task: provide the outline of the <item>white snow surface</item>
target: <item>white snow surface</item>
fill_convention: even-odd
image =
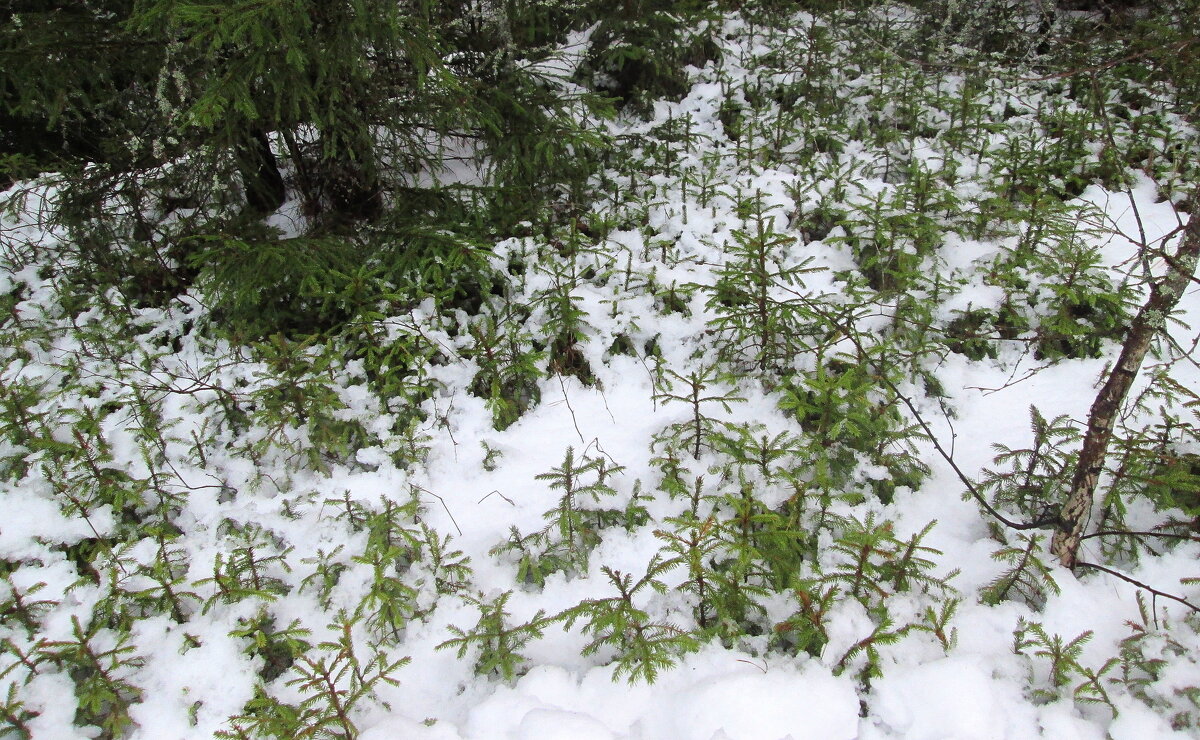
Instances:
[[[473,673],[473,651],[463,659],[436,646],[479,617],[467,601],[419,586],[426,613],[410,622],[388,656],[412,658],[355,715],[362,739],[562,740],[808,740],[1017,740],[1024,738],[1143,740],[1184,736],[1165,717],[1122,692],[1116,699],[1119,714],[1067,698],[1034,702],[1030,687],[1046,688],[1046,661],[1011,649],[1021,619],[1068,638],[1092,630],[1080,662],[1098,670],[1139,618],[1135,587],[1119,580],[1051,568],[1061,593],[1050,595],[1040,613],[1022,603],[980,604],[975,595],[1000,572],[985,519],[949,466],[926,442],[919,445],[932,474],[917,490],[899,488],[890,504],[869,498],[850,513],[873,511],[905,538],[937,522],[923,544],[937,549],[937,573],[959,572],[951,582],[963,599],[953,622],[958,640],[948,651],[930,634],[916,632],[881,650],[883,674],[866,685],[837,661],[872,629],[872,617],[853,599],[835,606],[827,647],[816,657],[769,649],[767,634],[727,646],[710,641],[662,671],[653,684],[615,679],[611,653],[580,655],[590,636],[557,623],[523,649],[528,670],[510,682]],[[709,312],[700,293],[684,299],[691,312],[661,312],[648,292],[624,291],[621,273],[628,257],[662,286],[711,283],[733,233],[746,225],[729,196],[703,206],[664,175],[644,227],[614,230],[600,247],[619,257],[608,280],[580,281],[574,293],[587,314],[590,336],[582,348],[598,382],[588,388],[573,377],[543,378],[540,402],[504,431],[495,430],[486,403],[468,392],[477,366],[427,305],[390,321],[394,332],[422,332],[458,361],[430,368],[442,389],[425,403],[428,452],[424,462],[403,470],[393,465],[389,399],[375,398],[353,368],[336,381],[347,414],[375,430],[378,442],[324,471],[244,458],[233,435],[202,462],[188,451],[190,434],[206,424],[203,395],[166,395],[178,475],[193,486],[179,516],[193,582],[210,576],[214,557],[228,549],[222,522],[258,523],[296,549],[273,575],[295,587],[321,559],[348,566],[324,611],[311,589],[294,589],[269,604],[277,629],[297,619],[321,641],[336,609],[353,610],[369,586],[370,572],[349,562],[366,539],[331,518],[336,499],[404,501],[417,489],[422,520],[470,558],[472,590],[491,599],[510,590],[513,623],[612,593],[602,566],[639,576],[662,546],[652,527],[605,529],[584,573],[552,573],[540,589],[519,581],[513,558],[488,554],[515,527],[525,533],[540,529],[559,495],[537,476],[561,464],[567,448],[625,466],[612,480],[618,507],[633,497],[636,481],[651,495],[661,478],[652,437],[670,424],[688,419],[688,408],[656,398],[654,361],[682,373],[710,355]],[[142,693],[131,709],[131,739],[168,740],[212,737],[251,697],[262,660],[228,635],[262,606],[253,600],[199,609],[183,624],[158,614],[138,621],[131,632],[142,664],[128,675]],[[1013,343],[992,360],[949,354],[933,370],[947,391],[950,421],[931,398],[917,402],[961,468],[973,477],[992,462],[994,444],[1027,445],[1031,404],[1045,416],[1085,420],[1099,379],[1120,347],[1109,341],[1101,357],[1043,366]],[[116,527],[113,511],[99,510],[88,520],[62,512],[50,482],[31,476],[22,487],[0,486],[0,558],[23,564],[10,574],[16,588],[46,583],[42,593],[61,602],[42,619],[41,636],[68,639],[73,615],[84,618],[99,595],[95,585],[76,586],[76,567],[47,543],[75,543]],[[620,134],[641,134],[686,115],[709,142],[681,161],[697,163],[703,151],[723,157],[722,178],[778,207],[780,229],[799,205],[793,185],[803,178],[787,168],[737,164],[717,112],[724,89],[717,79],[740,74],[732,51],[766,49],[739,22],[730,21],[724,37],[728,62],[692,71],[694,86],[681,102],[658,102],[653,120],[606,123]],[[73,690],[69,676],[46,670],[20,686],[35,737],[60,740],[91,735],[73,727]],[[1176,228],[1176,212],[1144,181],[1127,196],[1092,186],[1080,198],[1101,207],[1116,233],[1136,231],[1132,203],[1151,239]],[[770,435],[789,428],[775,398],[751,379],[735,390],[746,402],[708,409],[734,425],[762,424]],[[793,257],[825,270],[805,277],[810,295],[837,294],[836,273],[855,265],[847,247],[828,238],[796,245]],[[1182,546],[1128,570],[1135,578],[1172,590],[1195,571],[1197,548]],[[81,349],[65,338],[61,347],[35,347],[3,371],[4,382],[56,377],[56,358]],[[688,610],[679,569],[662,574],[667,592],[641,591],[639,605],[658,618],[679,621]],[[997,245],[949,234],[939,249],[947,267],[963,271],[994,254]],[[1003,298],[992,285],[969,281],[940,305],[944,316],[972,307],[995,307]],[[114,465],[138,473],[139,449],[124,415],[108,420]],[[19,309],[33,315],[54,304],[51,287],[29,272],[2,276],[7,283],[27,285]],[[1117,280],[1133,271],[1129,241],[1111,237],[1096,242]],[[267,369],[250,364],[209,378],[216,385],[269,383]],[[177,325],[200,307],[177,306],[144,315],[148,324]],[[1200,683],[1196,664],[1180,658],[1166,684],[1182,688]],[[180,373],[216,349],[186,344],[169,362]],[[680,505],[652,495],[643,501],[653,522],[679,513]],[[1181,319],[1200,322],[1200,287],[1191,286],[1181,302]],[[496,246],[496,263],[538,247],[530,240],[514,239]],[[894,597],[914,618],[937,600],[913,593]],[[864,198],[893,187],[875,175],[857,180]],[[764,605],[781,622],[796,605],[780,595]],[[527,275],[524,296],[553,286],[550,275]],[[640,349],[634,357],[607,351],[619,335]],[[299,696],[285,674],[270,685],[281,696]],[[1184,609],[1160,600],[1157,613],[1182,621]],[[677,252],[675,262],[655,261],[661,241]],[[760,494],[774,506],[788,491],[767,487]],[[1196,384],[1200,372],[1180,368],[1177,381]],[[659,361],[640,350],[653,339],[662,353]],[[24,632],[5,624],[0,634],[20,641]],[[1198,644],[1191,633],[1178,638],[1191,648]],[[1187,329],[1172,329],[1186,347]],[[1100,560],[1089,542],[1084,557]],[[194,586],[207,599],[213,586]],[[282,466],[266,477],[262,465]],[[284,501],[299,514],[284,516]],[[153,558],[153,549],[129,557]]]

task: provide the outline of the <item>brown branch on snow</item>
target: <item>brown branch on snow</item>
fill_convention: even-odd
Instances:
[[[1120,572],[1097,564],[1078,560],[1073,564],[1078,568],[1089,568],[1100,571],[1118,578],[1147,591],[1156,597],[1161,597],[1175,601],[1184,605],[1193,611],[1200,612],[1200,608],[1181,597],[1154,588]]]
[[[1081,540],[1091,539],[1096,537],[1113,536],[1146,537],[1152,537],[1200,542],[1200,536],[1192,534],[1148,531],[1117,530],[1102,530],[1081,536]]]

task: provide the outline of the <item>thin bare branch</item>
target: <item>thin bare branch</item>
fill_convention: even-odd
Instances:
[[[1193,611],[1200,612],[1200,608],[1188,601],[1182,597],[1162,591],[1111,568],[1084,561],[1075,561],[1075,568],[1088,568],[1100,571],[1118,578],[1147,591],[1157,597],[1163,597],[1181,603]]]

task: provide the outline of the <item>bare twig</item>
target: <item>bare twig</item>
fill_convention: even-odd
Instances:
[[[766,662],[764,660],[763,665],[759,665],[755,662],[750,660],[744,659],[739,659],[735,662],[745,663],[753,666],[758,669],[765,675],[768,671],[768,667]]]
[[[463,533],[449,509],[444,499],[439,495],[420,486],[414,486],[414,488],[437,499],[442,505],[459,535],[462,537]]]
[[[493,495],[496,495],[503,499],[512,506],[516,506],[515,502],[510,498],[501,493],[498,489],[497,489],[490,492],[477,501],[477,504],[482,502]]]
[[[1109,574],[1149,592],[1156,597],[1161,597],[1175,601],[1184,605],[1193,611],[1200,612],[1200,608],[1181,597],[1159,590],[1120,572],[1104,566],[1084,561],[1075,561],[1075,567],[1089,568]]]
[[[1200,542],[1200,537],[1192,534],[1185,534],[1164,532],[1144,531],[1118,530],[1101,530],[1084,535],[1080,538],[1083,540],[1099,537],[1110,536],[1121,536],[1154,537],[1168,539],[1175,539]]]
[[[561,375],[557,376],[563,396],[563,400],[568,409],[571,416],[573,425],[581,443],[586,444],[586,440],[580,429],[576,415],[574,410],[570,403],[565,382]]]

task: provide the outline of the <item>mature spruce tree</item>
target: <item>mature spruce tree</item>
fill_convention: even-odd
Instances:
[[[309,214],[331,223],[370,221],[381,216],[386,188],[382,168],[417,164],[428,155],[424,128],[435,127],[446,95],[458,82],[444,72],[441,60],[446,53],[422,6],[383,0],[322,1],[290,0],[269,3],[235,0],[219,4],[166,0],[140,0],[129,26],[165,42],[167,50],[158,92],[177,137],[234,157],[250,211],[259,215],[273,211],[283,202],[282,180],[271,141],[283,152]]]
[[[14,0],[0,15],[0,178],[19,179],[41,172],[57,186],[44,220],[67,237],[55,249],[60,275],[98,294],[116,287],[133,304],[161,304],[198,284],[219,321],[245,337],[330,330],[395,292],[457,296],[483,289],[479,249],[531,221],[544,232],[572,220],[587,198],[587,178],[607,155],[606,133],[586,121],[610,106],[684,91],[682,67],[716,54],[680,17],[709,7],[699,0],[644,0],[614,4],[593,0],[502,2],[498,0]],[[534,63],[552,53],[566,33],[600,22],[574,80],[556,79]],[[468,158],[479,177],[442,186],[438,177],[448,156]]]
[[[116,286],[132,302],[162,302],[200,280],[210,298],[254,320],[253,333],[326,329],[354,311],[345,305],[330,313],[324,294],[344,293],[348,283],[377,285],[359,296],[367,303],[405,268],[445,281],[446,269],[424,270],[422,260],[447,265],[481,223],[496,229],[535,217],[548,199],[562,196],[554,181],[585,179],[602,138],[578,126],[579,100],[552,88],[520,61],[548,53],[556,39],[589,17],[582,3],[485,4],[468,0],[227,0],[217,3],[192,0],[17,0],[0,13],[0,175],[13,179],[43,172],[59,186],[45,221],[68,235],[56,256],[63,275],[100,291]],[[448,144],[486,164],[484,184],[430,188],[427,174],[441,169]],[[302,204],[298,214],[282,232],[268,223],[289,197]]]
[[[129,137],[143,133],[151,122],[148,114],[149,92],[162,57],[162,45],[130,32],[125,23],[133,7],[132,0],[13,0],[0,7],[0,177],[28,175],[38,171],[68,169],[83,162],[122,161],[129,167],[138,162],[128,146]]]

